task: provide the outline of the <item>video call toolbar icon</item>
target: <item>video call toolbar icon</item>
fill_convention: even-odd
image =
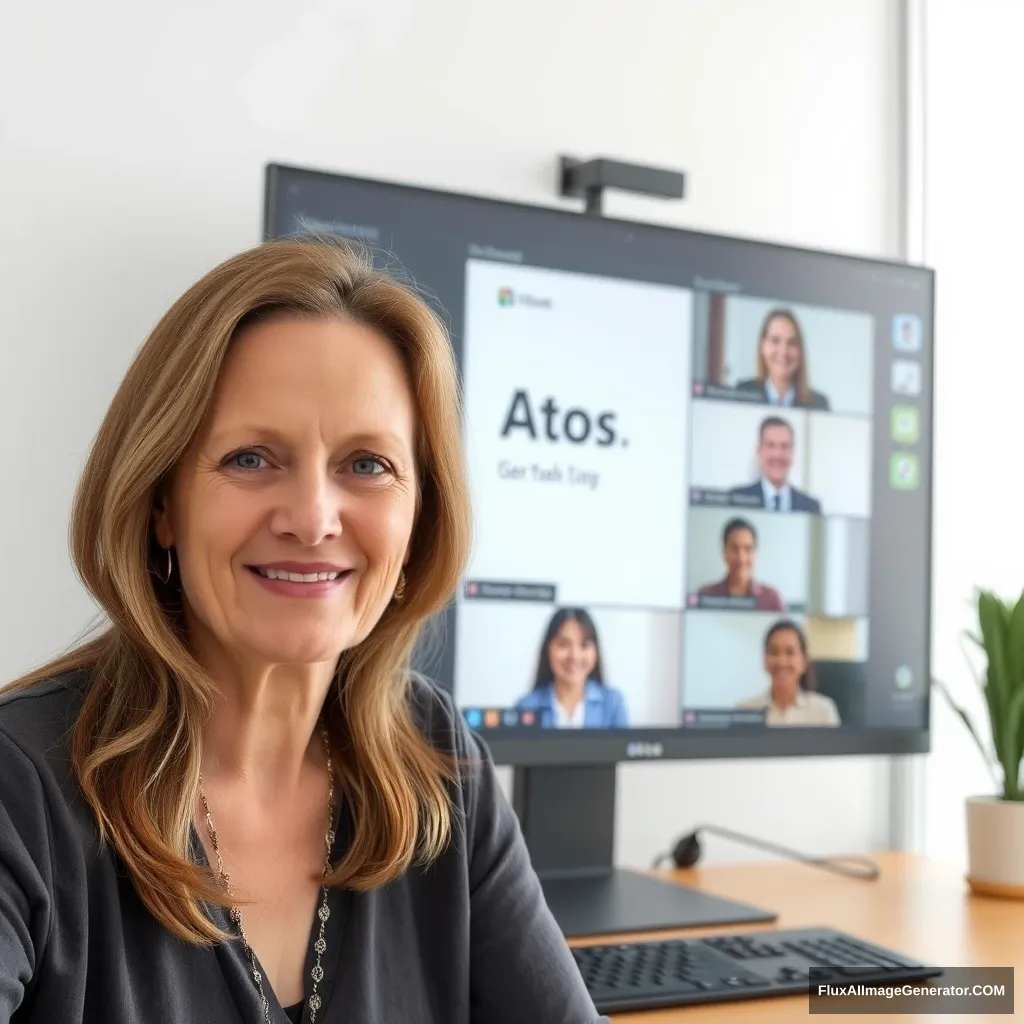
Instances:
[[[890,486],[896,490],[909,491],[917,489],[919,485],[919,464],[917,455],[910,453],[893,453],[890,458]]]
[[[920,352],[922,345],[922,331],[919,317],[909,314],[897,314],[892,320],[892,342],[894,350],[905,353]]]
[[[917,444],[920,438],[920,416],[919,411],[915,406],[897,405],[891,408],[891,437],[896,443],[911,444]]]
[[[894,393],[907,396],[916,396],[921,393],[922,383],[921,364],[907,360],[897,360],[892,363],[891,370],[891,386]]]

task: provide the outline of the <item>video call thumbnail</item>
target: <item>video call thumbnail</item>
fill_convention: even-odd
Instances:
[[[761,510],[750,512],[728,508],[702,507],[689,510],[686,583],[688,608],[746,612],[758,611],[840,618],[867,616],[870,521],[832,517],[782,516]]]
[[[692,402],[690,504],[724,506],[740,509],[861,517],[867,517],[871,510],[872,426],[871,420],[789,409],[769,412],[762,406],[698,400]]]
[[[469,578],[534,580],[555,585],[561,602],[678,609],[682,607],[688,418],[686,392],[691,359],[692,293],[686,289],[470,259],[466,266],[465,331],[463,359],[467,458],[479,530],[468,573]],[[659,556],[637,559],[635,544],[639,531]]]
[[[870,416],[873,411],[874,345],[872,316],[861,312],[782,302],[744,295],[700,293],[695,298],[695,336],[693,367],[694,393],[698,395],[858,416]]]
[[[766,726],[819,726],[863,725],[864,692],[868,636],[866,619],[822,620],[804,616],[761,613],[738,615],[727,612],[687,613],[684,637],[684,709],[695,712],[703,709],[763,712]]]
[[[539,724],[549,728],[616,728],[679,725],[682,614],[678,612],[554,605],[539,602],[466,600],[459,603],[459,639],[455,654],[455,691],[462,708],[531,711]]]

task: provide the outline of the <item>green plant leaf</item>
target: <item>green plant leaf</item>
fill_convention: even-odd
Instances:
[[[1005,763],[1004,736],[1002,725],[1006,717],[1006,703],[998,686],[992,682],[993,673],[990,667],[987,674],[987,681],[983,691],[986,703],[992,740],[996,759],[1001,765]]]
[[[1020,767],[1024,749],[1024,687],[1020,687],[1013,695],[1009,703],[1005,720],[1000,723],[1003,733],[1002,741],[1003,753],[1001,760],[1004,778],[1003,787],[1005,800],[1022,800],[1020,781]]]
[[[972,660],[962,641],[966,639],[973,641],[983,653],[987,650],[983,642],[976,634],[965,632],[961,638],[961,648],[970,671],[985,701],[987,715],[989,723],[989,732],[992,742],[992,750],[986,756],[992,761],[1001,766],[1002,737],[996,726],[1002,717],[997,704],[997,692],[987,681],[992,668],[988,664],[984,671],[980,672]],[[962,716],[964,711],[951,701],[953,708]],[[997,780],[996,790],[1002,789],[1002,782]]]
[[[1024,685],[1024,594],[1022,594],[1011,609],[1007,624],[1007,661],[1008,681],[1013,689]]]
[[[1009,611],[1004,603],[989,591],[982,591],[978,598],[978,618],[982,636],[984,651],[988,661],[986,676],[986,698],[993,716],[994,738],[999,746],[1002,737],[998,730],[998,723],[1003,719],[1009,692],[1008,635]]]

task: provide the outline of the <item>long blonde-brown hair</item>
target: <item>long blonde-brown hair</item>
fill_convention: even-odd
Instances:
[[[449,788],[455,769],[416,728],[407,704],[411,655],[423,624],[447,605],[462,574],[470,543],[470,512],[461,443],[461,405],[456,364],[443,324],[416,292],[374,268],[371,256],[336,240],[310,238],[270,241],[224,262],[192,286],[164,315],[136,355],[99,429],[75,497],[70,531],[73,566],[111,622],[102,633],[12,684],[17,687],[82,668],[88,681],[71,740],[77,778],[101,832],[123,861],[143,902],[165,927],[188,942],[212,942],[223,935],[203,911],[202,901],[225,904],[225,896],[190,856],[191,827],[198,791],[202,731],[216,686],[190,654],[176,578],[166,587],[152,524],[153,500],[193,442],[206,418],[223,360],[243,321],[277,314],[355,320],[387,337],[404,359],[418,411],[418,511],[410,546],[404,598],[391,603],[366,640],[341,654],[325,713],[338,783],[354,824],[351,844],[328,882],[363,891],[392,881],[415,862],[426,862],[443,852],[453,826]]]
[[[811,394],[806,349],[802,329],[795,315],[790,309],[777,308],[769,311],[763,319],[758,341],[757,360],[757,378],[759,383],[763,384],[769,376],[766,361],[763,354],[762,344],[774,319],[788,320],[794,331],[800,355],[800,360],[793,378],[790,383],[800,404],[807,404]]]

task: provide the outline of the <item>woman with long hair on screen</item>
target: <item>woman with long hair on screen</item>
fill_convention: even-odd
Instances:
[[[594,1024],[598,1015],[543,895],[511,807],[496,783],[487,750],[465,725],[449,694],[411,671],[410,656],[423,623],[449,604],[468,559],[470,524],[457,370],[443,324],[417,295],[335,240],[269,241],[214,268],[175,303],[136,354],[103,420],[77,490],[71,524],[72,558],[79,577],[107,616],[103,631],[0,693],[0,1024],[391,1024]]]
[[[836,726],[840,724],[837,707],[831,698],[816,692],[814,669],[809,657],[805,634],[798,624],[790,619],[776,621],[767,631],[763,643],[764,670],[770,679],[770,686],[765,692],[740,703],[737,707],[745,709],[763,709],[766,713],[766,724],[772,726]]]
[[[831,407],[828,397],[810,387],[808,361],[803,332],[795,314],[789,309],[776,308],[770,311],[764,318],[758,340],[756,377],[740,381],[735,388],[740,392],[755,393],[769,404],[826,411]]]
[[[626,705],[622,694],[605,683],[600,646],[596,627],[590,614],[583,608],[564,608],[557,611],[550,619],[540,646],[533,690],[516,704],[517,710],[533,710],[540,714],[542,725],[557,728],[624,728],[628,726]]]

